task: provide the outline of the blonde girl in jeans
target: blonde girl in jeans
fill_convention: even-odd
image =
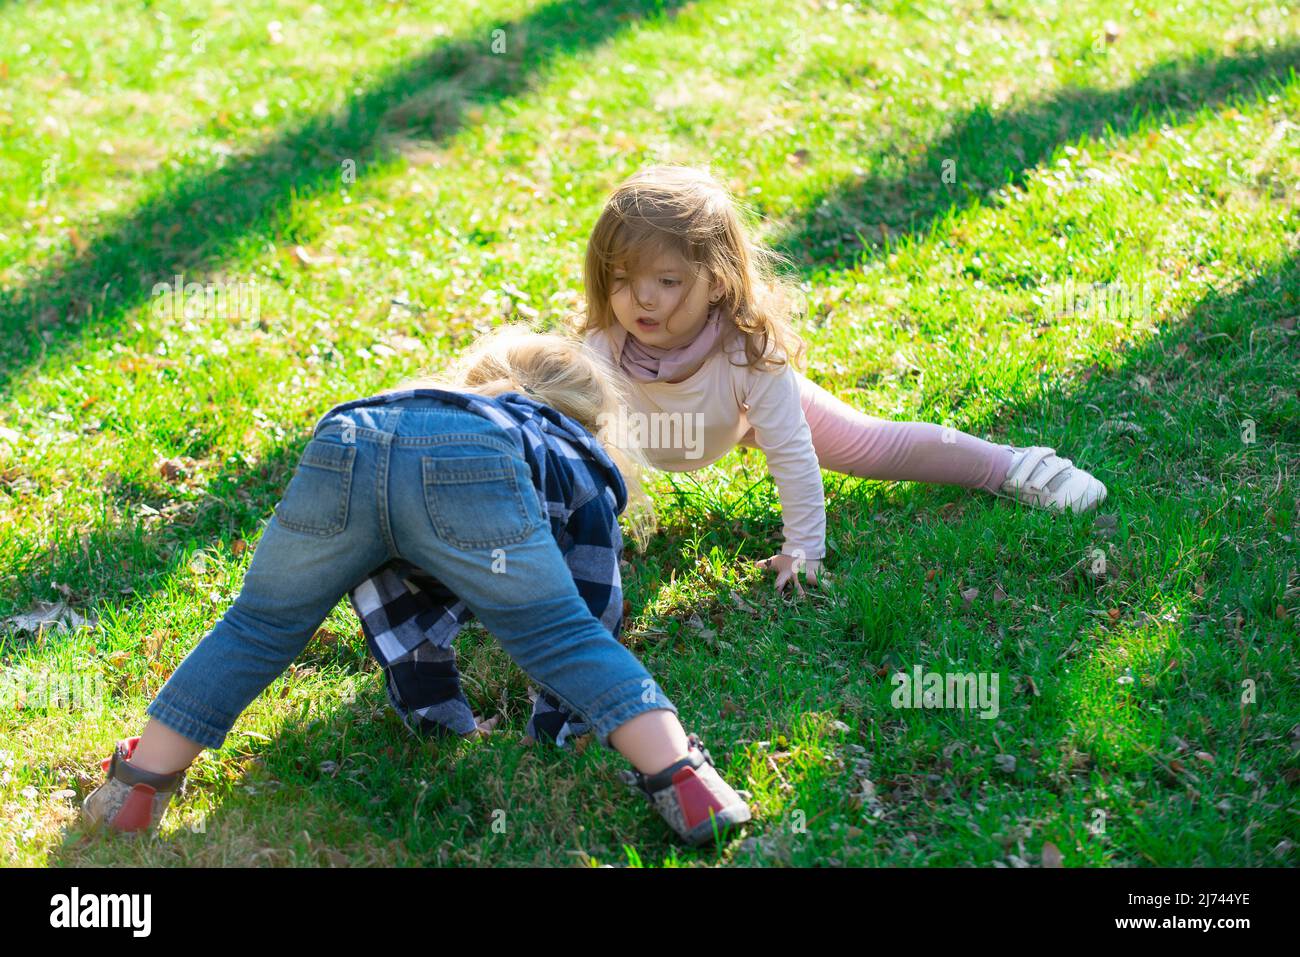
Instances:
[[[698,739],[683,732],[675,706],[640,663],[593,614],[581,596],[555,535],[570,526],[617,580],[621,541],[615,516],[627,505],[626,484],[610,455],[593,436],[600,415],[615,409],[619,396],[606,371],[568,339],[508,331],[482,342],[463,366],[460,388],[411,388],[341,405],[322,418],[260,542],[234,604],[173,673],[147,710],[150,719],[139,737],[122,741],[107,763],[108,780],[83,802],[84,818],[128,832],[155,829],[186,768],[204,747],[219,747],[240,713],[294,660],[341,597],[362,587],[387,563],[399,560],[420,568],[465,603],[532,681],[589,724],[600,742],[622,753],[637,769],[625,774],[684,841],[699,844],[750,818],[745,802],[718,775]]]

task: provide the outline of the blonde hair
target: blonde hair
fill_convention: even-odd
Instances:
[[[623,521],[640,548],[645,545],[654,523],[652,506],[644,491],[641,472],[648,465],[642,452],[619,431],[605,426],[621,420],[626,398],[620,381],[608,364],[568,336],[535,332],[526,326],[508,324],[496,328],[477,340],[441,374],[409,381],[398,388],[434,387],[492,397],[511,392],[521,393],[568,416],[595,435],[623,475],[629,503]]]
[[[791,324],[797,301],[794,285],[778,275],[774,266],[791,261],[754,240],[740,214],[740,204],[710,171],[687,166],[663,165],[644,168],[621,183],[608,198],[588,240],[584,265],[586,312],[570,321],[580,336],[618,323],[610,306],[612,272],[616,265],[633,272],[641,262],[652,263],[661,253],[675,254],[687,262],[701,266],[711,281],[721,287],[720,306],[744,337],[747,364],[763,371],[776,371],[788,361],[801,368],[807,350]]]

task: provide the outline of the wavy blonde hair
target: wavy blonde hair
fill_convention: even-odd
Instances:
[[[621,473],[627,486],[628,504],[622,521],[639,546],[643,548],[654,526],[653,508],[642,483],[642,471],[648,464],[642,451],[617,430],[605,427],[619,420],[626,403],[621,381],[607,363],[568,336],[536,332],[521,324],[506,324],[479,338],[442,373],[427,375],[405,383],[398,389],[432,387],[492,397],[509,392],[519,392],[572,418],[597,437]]]
[[[744,337],[747,364],[762,371],[778,371],[787,361],[801,369],[807,350],[791,324],[799,302],[795,286],[778,275],[776,265],[790,265],[790,260],[754,240],[741,214],[741,205],[710,171],[689,166],[659,165],[642,169],[617,186],[607,200],[589,238],[584,263],[585,313],[571,318],[570,323],[579,336],[618,324],[610,304],[612,273],[617,265],[633,273],[641,262],[651,263],[665,252],[702,267],[709,280],[721,286],[721,308]],[[701,278],[696,276],[687,291]]]

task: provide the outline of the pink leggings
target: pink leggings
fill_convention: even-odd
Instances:
[[[948,484],[994,491],[999,489],[1008,472],[1013,456],[1010,446],[991,443],[960,431],[925,422],[884,420],[861,413],[800,374],[801,404],[810,428],[814,448],[822,468],[863,478]],[[752,429],[741,439],[741,444],[756,448]]]

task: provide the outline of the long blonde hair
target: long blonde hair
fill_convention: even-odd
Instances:
[[[644,490],[641,474],[648,463],[640,449],[627,441],[626,430],[610,429],[609,424],[621,421],[627,400],[619,379],[606,362],[566,335],[535,332],[523,324],[505,324],[480,337],[441,374],[426,376],[404,383],[398,389],[433,387],[492,397],[509,392],[519,392],[570,417],[596,436],[623,476],[629,499],[622,522],[642,548],[654,526],[652,505]]]
[[[610,305],[612,273],[617,265],[633,273],[640,262],[653,262],[661,253],[675,254],[688,263],[699,264],[712,282],[722,287],[720,306],[744,337],[747,364],[763,371],[775,371],[787,361],[801,368],[807,350],[791,324],[799,300],[793,284],[779,276],[775,267],[790,260],[754,240],[740,213],[740,204],[717,178],[707,170],[687,166],[661,165],[642,169],[617,186],[607,200],[589,238],[584,262],[585,314],[570,319],[579,336],[618,324]]]

